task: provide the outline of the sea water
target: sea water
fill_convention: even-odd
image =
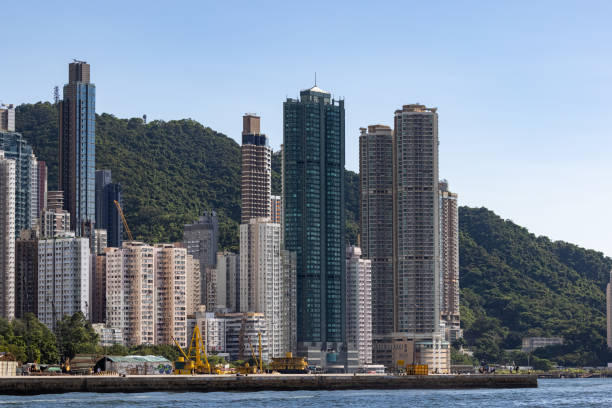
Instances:
[[[461,390],[375,390],[274,392],[270,391],[258,392],[170,393],[166,392],[126,394],[78,393],[21,397],[15,396],[0,396],[0,407],[86,407],[90,408],[165,407],[197,408],[212,407],[321,407],[367,407],[371,408],[386,407],[538,407],[612,407],[612,378],[608,379],[549,379],[539,380],[539,387],[532,389],[483,389]]]

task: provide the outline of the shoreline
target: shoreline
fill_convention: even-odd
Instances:
[[[285,375],[250,375],[246,376],[224,375],[180,375],[106,376],[30,376],[0,377],[0,395],[24,395],[57,394],[76,392],[115,393],[179,392],[244,392],[267,391],[387,389],[464,389],[487,388],[538,388],[538,380],[536,375],[448,375],[408,376],[333,374],[314,375],[300,374],[287,374]]]

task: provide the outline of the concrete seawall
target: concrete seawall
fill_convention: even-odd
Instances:
[[[481,388],[537,388],[537,377],[533,375],[462,375],[458,376],[442,375],[418,376],[353,375],[252,375],[239,377],[233,376],[206,376],[200,375],[188,376],[161,375],[159,376],[98,376],[4,377],[0,378],[0,395],[28,395],[79,392],[129,393],[162,391],[169,392],[271,391],[312,390],[381,389],[458,389]]]

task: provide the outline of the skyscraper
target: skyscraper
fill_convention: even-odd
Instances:
[[[347,364],[344,296],[345,290],[345,225],[344,202],[344,101],[332,99],[331,94],[315,86],[300,92],[300,100],[288,98],[283,105],[284,130],[283,135],[283,193],[285,250],[297,252],[297,331],[298,353],[307,356],[309,363],[326,367],[329,371],[344,370]]]
[[[361,258],[361,251],[360,247],[350,246],[346,248],[347,278],[346,300],[347,320],[347,342],[354,344],[358,351],[360,366],[372,363],[372,272],[370,260]]]
[[[272,151],[268,144],[268,140],[265,134],[260,134],[260,117],[253,114],[244,114],[243,119],[242,146],[241,151],[241,224],[247,224],[251,218],[266,217],[270,217],[271,173],[271,157]]]
[[[37,218],[41,217],[43,209],[47,206],[48,177],[48,170],[45,161],[38,161],[38,167],[37,171],[38,175],[38,200]]]
[[[383,125],[373,125],[366,128],[360,128],[361,134],[359,139],[360,155],[360,223],[362,256],[371,260],[372,278],[372,333],[376,342],[385,341],[385,336],[394,331],[393,312],[394,285],[393,272],[393,135],[390,127]],[[375,352],[373,357],[375,362],[382,363]]]
[[[395,111],[394,141],[393,150],[394,176],[393,222],[394,252],[394,282],[395,286],[394,307],[394,331],[403,338],[414,341],[415,361],[428,364],[432,370],[448,371],[448,343],[443,343],[440,331],[440,265],[438,163],[438,116],[435,108],[428,108],[422,105],[412,104]]]
[[[459,282],[459,247],[458,224],[458,195],[449,191],[448,183],[445,179],[439,182],[440,218],[440,261],[441,283],[441,318],[445,323],[446,340],[451,342],[462,336],[460,325]]]
[[[122,189],[120,183],[112,183],[111,170],[98,170],[95,172],[96,178],[95,188],[96,228],[107,230],[107,246],[116,247],[120,247],[122,242],[123,230],[123,225],[118,211],[114,202],[115,201],[122,205]]]
[[[85,62],[76,60],[69,64],[69,82],[63,87],[63,100],[59,102],[59,189],[64,191],[64,207],[71,215],[71,224],[76,232],[77,236],[90,236],[93,232],[93,226],[95,219],[95,85],[90,82],[90,65]]]
[[[239,254],[228,252],[219,252],[217,255],[217,265],[215,269],[216,273],[215,298],[216,303],[213,310],[221,310],[226,309],[232,312],[238,312],[240,309],[240,258]]]
[[[4,152],[0,149],[0,317],[10,320],[14,318],[15,310],[15,213],[16,169],[15,160],[5,158]]]
[[[200,271],[201,293],[202,297],[201,304],[206,304],[206,294],[207,290],[206,271],[207,268],[215,268],[217,256],[219,231],[217,214],[213,211],[205,211],[203,215],[195,223],[184,225],[183,244],[187,249],[187,253],[193,256],[200,262]]]
[[[23,137],[20,133],[0,131],[0,150],[4,150],[4,157],[15,160],[15,236],[19,236],[21,230],[32,228],[35,223],[31,216],[36,215],[38,207],[37,178],[38,174],[37,169],[38,164],[32,148]]]

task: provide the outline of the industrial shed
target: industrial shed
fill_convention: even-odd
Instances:
[[[15,376],[16,374],[18,363],[14,357],[9,353],[5,353],[3,351],[0,355],[0,376]]]
[[[173,367],[172,362],[163,357],[150,355],[145,356],[131,355],[126,356],[105,356],[98,360],[94,368],[94,372],[103,371],[107,371],[128,375],[142,375],[165,374],[172,374]]]

